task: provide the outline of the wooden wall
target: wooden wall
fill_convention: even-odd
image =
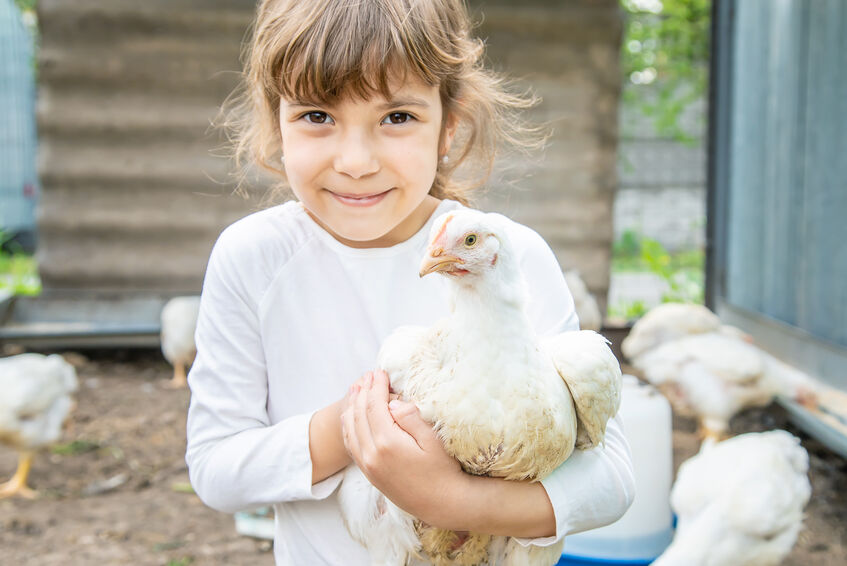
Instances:
[[[198,292],[211,246],[222,227],[250,211],[252,205],[233,195],[226,182],[228,162],[209,154],[221,142],[207,132],[219,106],[237,82],[239,43],[251,18],[252,3],[235,0],[40,0],[38,6],[42,37],[39,64],[40,175],[43,187],[39,218],[39,268],[46,292],[55,289],[114,289],[123,292]]]
[[[621,85],[619,58],[622,29],[622,15],[617,0],[535,0],[522,3],[480,0],[471,4],[481,12],[480,36],[487,39],[489,57],[495,66],[521,79],[541,97],[542,103],[528,115],[532,120],[549,125],[553,133],[546,151],[536,160],[514,160],[506,163],[499,181],[495,178],[483,205],[504,212],[539,231],[552,246],[563,268],[580,270],[591,292],[598,296],[604,313],[609,284],[613,232],[612,215],[614,196],[618,181],[616,170],[618,134],[618,105]]]

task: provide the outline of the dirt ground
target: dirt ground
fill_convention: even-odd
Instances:
[[[206,508],[188,488],[188,477],[184,459],[184,424],[189,392],[164,388],[171,370],[156,351],[93,355],[77,360],[80,383],[77,406],[61,444],[39,454],[32,468],[31,485],[41,493],[39,500],[0,499],[0,563],[13,565],[168,565],[272,565],[271,543],[243,537],[235,533],[233,517]],[[847,563],[847,463],[790,426],[780,408],[748,413],[732,422],[734,434],[780,427],[799,435],[810,455],[813,496],[807,508],[806,526],[786,566],[841,566]],[[675,417],[674,448],[676,464],[695,453],[698,445],[692,420]],[[0,445],[0,476],[11,476],[16,465],[16,452]]]

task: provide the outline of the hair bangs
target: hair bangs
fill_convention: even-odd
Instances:
[[[415,35],[419,35],[408,14],[396,14],[380,1],[360,1],[329,3],[321,16],[315,19],[288,45],[277,68],[279,96],[286,99],[331,104],[346,96],[365,100],[377,94],[389,100],[393,87],[404,83],[410,75],[433,87],[440,82],[439,77],[428,68],[416,52],[415,45],[422,43]]]

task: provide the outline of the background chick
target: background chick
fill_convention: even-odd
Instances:
[[[174,374],[168,386],[174,388],[184,388],[187,384],[187,368],[192,364],[196,354],[196,348],[194,338],[199,310],[200,296],[183,296],[173,298],[166,303],[161,312],[161,348],[164,356],[174,369]]]
[[[57,354],[48,356],[32,353],[27,353],[0,359],[0,441],[16,449],[19,453],[18,469],[11,480],[0,485],[0,499],[16,495],[29,498],[35,497],[36,493],[26,485],[35,451],[60,439],[63,424],[73,408],[74,403],[71,395],[78,387],[75,369]]]

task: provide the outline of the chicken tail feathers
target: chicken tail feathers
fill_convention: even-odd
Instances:
[[[609,347],[609,340],[594,331],[584,330],[580,331],[561,333],[543,340],[541,345],[543,349],[551,358],[559,374],[567,386],[573,399],[577,417],[577,429],[576,448],[585,450],[603,444],[607,421],[616,414],[620,406],[622,379],[620,367],[618,361]]]

